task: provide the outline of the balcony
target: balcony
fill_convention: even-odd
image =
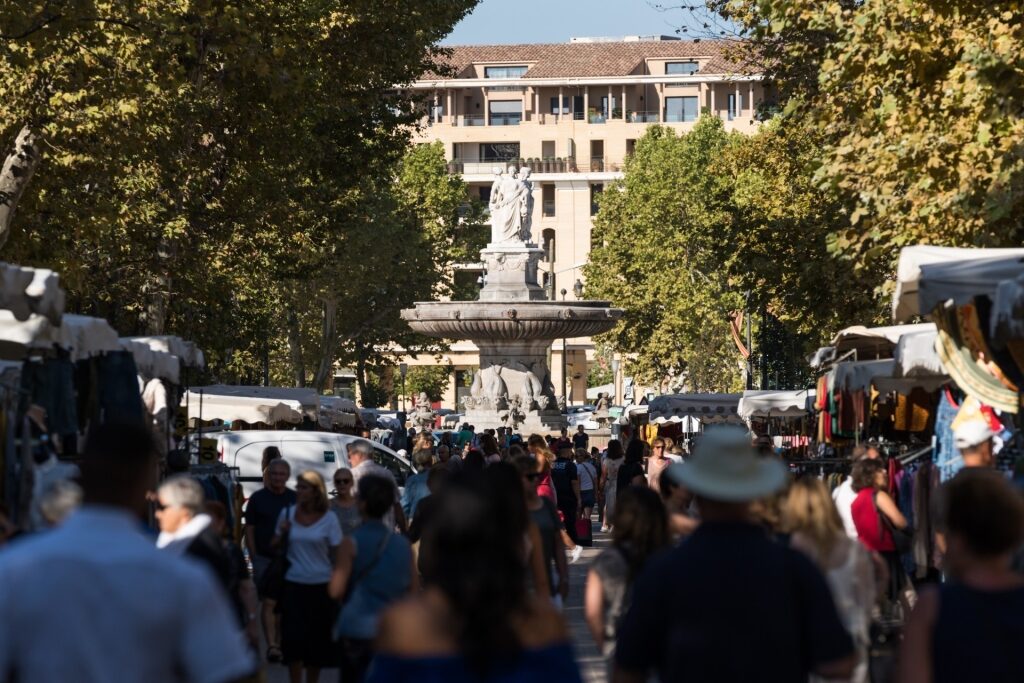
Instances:
[[[605,160],[603,156],[592,156],[590,163],[590,172],[603,172],[605,169]]]
[[[628,120],[632,123],[659,123],[659,112],[655,111],[651,112],[644,111],[642,112],[628,112]]]
[[[486,119],[482,116],[460,116],[456,118],[457,125],[465,127],[484,126],[486,125]]]
[[[521,114],[491,114],[490,119],[490,126],[516,126],[520,125],[522,118]]]

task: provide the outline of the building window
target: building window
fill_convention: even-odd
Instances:
[[[491,186],[481,186],[479,189],[479,198],[484,205],[489,204],[491,196]]]
[[[667,97],[665,108],[665,122],[685,122],[696,121],[698,117],[698,97],[692,96],[687,97]]]
[[[526,66],[495,66],[493,67],[485,67],[484,72],[485,78],[494,79],[509,79],[522,77],[529,68]]]
[[[542,245],[545,255],[544,260],[550,263],[554,261],[555,255],[555,230],[550,228],[542,230]]]
[[[591,207],[590,212],[590,216],[595,216],[598,212],[599,208],[598,203],[599,205],[598,199],[603,191],[603,184],[591,184],[590,189],[590,203]]]
[[[566,115],[570,113],[570,100],[569,96],[562,96],[561,101],[561,109],[559,109],[559,96],[554,96],[550,98],[550,114],[557,114]]]
[[[519,125],[522,119],[522,113],[523,105],[521,100],[495,100],[489,102],[489,124],[493,126],[508,125]]]
[[[484,143],[480,145],[480,153],[479,157],[482,162],[507,161],[518,159],[520,155],[520,147],[519,143]]]
[[[665,71],[666,75],[692,75],[698,72],[699,66],[697,62],[668,62],[665,66]]]
[[[545,217],[554,217],[556,214],[555,189],[555,185],[551,183],[542,184],[542,215]]]
[[[734,93],[728,95],[728,115],[727,113],[728,120],[733,120],[740,117],[743,106],[742,95],[738,95]]]
[[[634,139],[626,139],[626,157],[632,156],[635,152],[636,140]]]

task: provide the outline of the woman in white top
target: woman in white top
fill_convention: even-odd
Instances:
[[[611,520],[613,519],[615,502],[617,494],[617,480],[619,469],[624,461],[624,452],[620,441],[614,439],[609,442],[601,468],[599,488],[602,492],[605,506],[604,521],[602,532],[608,532],[611,527]]]
[[[320,668],[336,666],[331,631],[336,614],[336,603],[328,596],[328,586],[333,568],[333,559],[342,539],[342,531],[336,515],[330,513],[325,482],[319,473],[308,470],[298,474],[296,488],[297,504],[282,511],[272,545],[286,544],[289,566],[285,575],[284,593],[280,606],[282,614],[282,650],[284,663],[288,665],[291,683],[301,683],[304,668],[307,683],[315,683],[319,678]]]
[[[791,534],[791,546],[807,554],[818,566],[827,579],[840,619],[853,639],[860,660],[853,676],[848,680],[852,683],[866,683],[868,676],[867,650],[869,643],[869,629],[871,610],[878,593],[874,573],[873,562],[868,552],[861,544],[847,536],[842,520],[825,484],[812,476],[794,481],[782,506],[782,529]],[[811,682],[824,680],[811,675]]]

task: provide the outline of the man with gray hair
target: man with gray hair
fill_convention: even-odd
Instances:
[[[204,491],[198,482],[185,473],[167,478],[158,488],[156,516],[161,532],[157,540],[157,547],[174,554],[189,556],[204,563],[212,570],[227,593],[231,579],[231,561],[217,535],[211,527],[212,518],[203,512],[205,501]]]
[[[366,476],[378,476],[390,480],[394,486],[396,499],[392,510],[385,515],[382,521],[390,529],[398,528],[404,534],[407,528],[407,521],[401,505],[397,483],[391,471],[373,461],[373,445],[365,439],[358,439],[347,444],[346,448],[353,479],[354,490],[358,492],[360,479]]]

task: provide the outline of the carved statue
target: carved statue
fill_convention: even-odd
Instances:
[[[503,175],[496,167],[489,203],[491,227],[491,244],[499,244],[522,245],[530,239],[533,207],[532,185],[529,181],[530,169],[522,168],[517,176],[515,167],[510,166]]]
[[[598,396],[595,406],[595,413],[607,412],[610,405],[610,402],[606,393],[600,392]]]
[[[542,410],[556,403],[554,388],[550,380],[550,374],[545,363],[539,361],[535,361],[529,364],[528,374],[528,378],[533,386],[533,391],[539,407]],[[541,405],[541,397],[545,397],[544,405]]]
[[[535,399],[535,394],[534,387],[531,381],[532,374],[527,371],[527,375],[523,378],[522,390],[518,398],[521,397],[522,408],[527,411],[532,409]]]
[[[523,410],[520,396],[517,395],[512,397],[508,410],[503,416],[504,425],[511,430],[515,430],[525,417]]]
[[[477,401],[483,396],[482,372],[478,369],[474,374],[473,380],[470,389],[470,394],[475,403]]]
[[[507,385],[501,376],[503,370],[503,366],[499,364],[491,365],[485,389],[485,395],[489,399],[492,406],[496,409],[502,409],[507,405],[508,395]]]
[[[557,405],[560,412],[564,412],[566,409],[566,399],[564,395],[559,395],[557,398]]]
[[[421,392],[418,397],[416,403],[416,408],[411,417],[413,422],[421,429],[428,430],[432,428],[435,420],[435,413],[430,406],[430,402],[426,392]]]

